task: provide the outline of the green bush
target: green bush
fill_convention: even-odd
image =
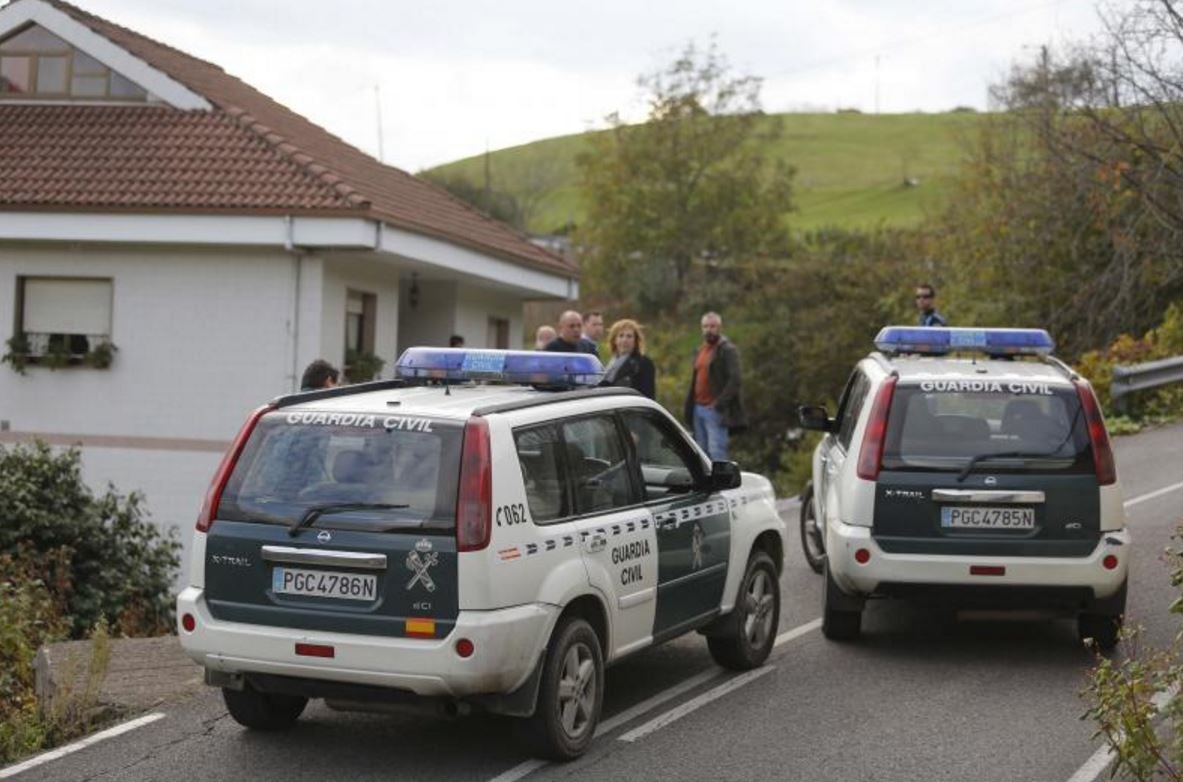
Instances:
[[[0,449],[0,505],[5,511],[5,521],[0,527],[0,555],[16,555],[25,549],[43,557],[65,549],[69,558],[68,577],[46,585],[55,599],[62,603],[72,637],[81,637],[103,619],[118,635],[149,635],[167,632],[172,628],[172,581],[179,562],[179,544],[175,529],[164,535],[146,519],[140,494],[121,495],[110,485],[101,496],[95,496],[81,479],[80,453],[73,448],[55,453],[48,445],[37,443]]]
[[[1183,306],[1176,303],[1168,308],[1160,325],[1137,338],[1124,333],[1103,350],[1090,351],[1082,355],[1077,364],[1078,371],[1089,379],[1107,416],[1115,418],[1123,431],[1135,431],[1143,425],[1173,419],[1183,414],[1183,385],[1175,385],[1128,395],[1125,409],[1120,417],[1110,393],[1114,366],[1147,362],[1183,354]]]
[[[13,553],[0,554],[0,763],[5,763],[41,747],[48,733],[47,727],[39,712],[35,695],[33,665],[38,648],[44,643],[62,639],[69,629],[62,606],[49,585],[64,579],[70,553],[65,549],[35,554],[25,545]]]
[[[1084,716],[1097,726],[1095,737],[1103,738],[1115,756],[1109,777],[1136,780],[1179,779],[1183,776],[1183,703],[1178,696],[1183,681],[1183,662],[1180,657],[1181,639],[1178,635],[1168,649],[1144,648],[1141,642],[1141,627],[1130,627],[1123,631],[1123,657],[1112,659],[1099,656],[1083,695],[1090,703]],[[1164,556],[1171,569],[1171,584],[1177,588],[1183,587],[1183,550],[1177,544],[1183,537],[1183,527],[1179,527],[1172,538],[1176,543],[1166,550]],[[1178,595],[1169,609],[1174,614],[1183,614],[1183,595]]]

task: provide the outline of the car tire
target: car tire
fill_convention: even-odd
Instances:
[[[860,601],[842,592],[831,576],[828,561],[824,565],[825,586],[824,591],[824,609],[822,623],[822,632],[827,639],[835,641],[852,641],[857,639],[861,632],[861,621],[862,613]]]
[[[1108,653],[1117,646],[1122,625],[1122,617],[1110,615],[1083,613],[1077,617],[1078,634],[1081,641],[1087,643],[1089,638],[1100,651]]]
[[[535,714],[521,723],[526,742],[537,756],[560,762],[573,760],[585,752],[593,739],[603,703],[604,667],[600,641],[592,625],[580,618],[571,618],[562,622],[553,633],[546,653]]]
[[[235,721],[247,728],[264,731],[278,731],[290,728],[297,720],[307,705],[308,699],[300,696],[262,693],[247,685],[241,690],[223,688],[223,698],[228,711]]]
[[[708,648],[715,661],[723,667],[735,670],[749,670],[761,666],[770,654],[774,644],[778,627],[780,610],[780,592],[778,576],[774,563],[765,551],[755,551],[750,557],[738,593],[735,607],[727,619],[727,628],[722,634],[707,636]]]
[[[813,501],[814,495],[812,483],[808,483],[801,497],[801,506],[799,514],[800,535],[803,552],[808,565],[815,573],[822,574],[825,557],[824,538],[820,529],[817,525],[816,512]]]
[[[1123,582],[1119,589],[1110,597],[1098,601],[1090,608],[1094,610],[1082,612],[1077,618],[1078,636],[1083,643],[1090,639],[1100,651],[1107,653],[1113,650],[1120,639],[1120,633],[1126,608],[1128,582]]]

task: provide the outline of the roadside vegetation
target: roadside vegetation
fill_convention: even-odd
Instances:
[[[171,591],[180,545],[175,536],[164,536],[145,518],[139,494],[121,495],[112,487],[96,497],[83,483],[78,450],[55,451],[41,443],[0,448],[0,505],[6,512],[0,531],[0,765],[82,735],[115,716],[99,709],[98,696],[109,662],[111,637],[167,634],[173,626]],[[56,641],[91,638],[89,661],[64,674],[47,706],[40,703],[34,690],[36,652],[42,645]]]

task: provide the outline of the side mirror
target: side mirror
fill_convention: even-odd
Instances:
[[[710,491],[716,491],[741,487],[742,477],[741,471],[737,463],[732,461],[714,461],[709,479]]]
[[[832,432],[834,428],[834,420],[830,418],[825,406],[799,406],[798,411],[799,423],[804,429],[825,432]]]

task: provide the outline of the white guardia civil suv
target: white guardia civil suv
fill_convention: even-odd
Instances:
[[[745,670],[762,664],[773,646],[778,624],[785,531],[768,481],[729,462],[710,462],[664,408],[626,388],[570,388],[597,382],[603,370],[592,355],[415,348],[399,358],[396,380],[281,397],[251,414],[214,477],[195,531],[190,585],[177,598],[179,634],[185,652],[206,668],[208,684],[221,687],[231,716],[250,729],[290,727],[312,697],[340,709],[432,707],[453,715],[476,709],[520,717],[526,736],[540,754],[561,760],[579,756],[593,739],[603,700],[604,667],[632,653],[694,630],[706,636],[712,656],[722,665]]]
[[[835,419],[819,406],[800,409],[802,426],[826,433],[814,454],[812,484],[803,497],[802,539],[808,559],[825,573],[823,632],[829,639],[848,640],[859,636],[864,603],[867,598],[908,597],[937,602],[953,608],[1046,608],[1077,619],[1079,634],[1107,650],[1115,645],[1124,612],[1131,547],[1113,453],[1096,398],[1088,382],[1050,354],[1054,343],[1043,330],[887,327],[876,337],[877,350],[857,364],[841,397]]]

